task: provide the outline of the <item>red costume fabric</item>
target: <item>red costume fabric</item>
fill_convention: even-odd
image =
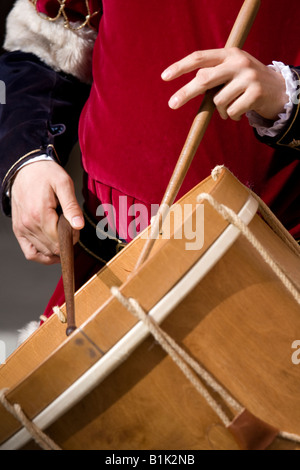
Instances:
[[[119,195],[128,196],[128,206],[139,201],[150,208],[150,204],[159,204],[166,188],[201,100],[197,98],[175,112],[168,107],[168,101],[172,94],[190,79],[189,75],[169,83],[162,82],[161,74],[166,67],[196,50],[211,49],[223,47],[242,4],[242,0],[152,0],[148,2],[137,0],[103,0],[103,10],[94,50],[93,67],[93,82],[91,92],[80,119],[79,135],[83,166],[87,174],[85,192],[89,212],[94,216],[99,202],[112,204],[118,209]],[[261,196],[295,237],[300,237],[299,181],[300,171],[300,161],[285,148],[280,152],[264,145],[255,138],[246,118],[240,122],[224,121],[216,114],[212,120],[180,192],[181,196],[210,174],[215,165],[224,164],[244,183]],[[277,59],[287,64],[300,64],[300,53],[297,40],[299,27],[296,12],[300,10],[298,0],[291,0],[287,3],[264,0],[255,23],[245,44],[244,49],[266,65]],[[128,220],[117,209],[115,222],[124,239],[130,242],[131,236],[126,232]],[[40,0],[37,4],[40,11],[54,15],[57,4],[56,0]],[[72,20],[78,13],[83,14],[82,6],[85,2],[70,0],[67,4]],[[100,7],[97,1],[89,1],[93,12]]]

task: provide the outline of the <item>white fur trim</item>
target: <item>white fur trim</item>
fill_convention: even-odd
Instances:
[[[63,18],[59,18],[56,22],[51,22],[44,19],[39,16],[36,11],[34,5],[27,0],[17,0],[7,19],[7,31],[4,46],[5,50],[10,51],[15,51],[20,50],[24,52],[33,53],[49,66],[56,71],[62,71],[72,75],[84,82],[89,84],[92,80],[92,56],[94,44],[97,33],[88,27],[75,31],[65,28]]]
[[[32,321],[29,323],[23,328],[19,330],[18,331],[18,338],[17,345],[19,346],[31,336],[38,328],[40,324],[40,322],[36,321]]]

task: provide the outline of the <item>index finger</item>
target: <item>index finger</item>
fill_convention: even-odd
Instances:
[[[222,48],[223,49],[214,49],[194,52],[179,61],[172,64],[163,72],[161,76],[163,80],[167,81],[172,80],[179,77],[184,74],[197,70],[204,67],[213,67],[222,63],[228,56],[230,50]]]

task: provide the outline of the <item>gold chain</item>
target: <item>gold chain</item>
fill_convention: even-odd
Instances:
[[[88,0],[84,0],[86,7],[86,13],[85,20],[80,25],[75,27],[71,25],[71,23],[65,10],[66,6],[66,0],[57,0],[59,5],[59,9],[57,15],[53,18],[50,17],[38,11],[38,7],[37,4],[38,0],[29,0],[35,7],[37,13],[40,17],[54,23],[56,21],[61,17],[64,18],[64,27],[73,31],[77,31],[87,26],[94,29],[90,22],[92,18],[99,14],[100,14],[100,10],[96,11],[92,14],[91,12]]]

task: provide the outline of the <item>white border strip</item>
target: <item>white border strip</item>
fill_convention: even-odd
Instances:
[[[96,363],[75,382],[35,418],[33,422],[42,430],[46,429],[89,393],[121,364],[126,360],[129,356],[142,342],[149,334],[147,327],[140,321]],[[192,290],[197,285],[225,254],[234,243],[241,233],[235,226],[229,225],[216,241],[195,265],[153,309],[149,313],[159,325],[168,315]],[[0,450],[15,450],[23,447],[26,443],[32,439],[30,435],[26,429],[22,429],[0,446]],[[250,195],[249,199],[241,210],[239,216],[247,226],[256,214],[258,207],[258,202]]]

